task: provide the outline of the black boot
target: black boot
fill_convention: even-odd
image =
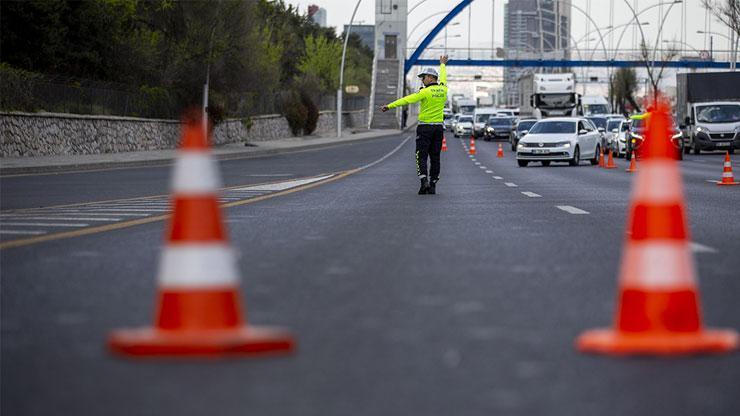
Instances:
[[[424,195],[428,193],[429,191],[429,184],[427,178],[422,178],[421,180],[421,184],[420,188],[418,192],[419,195]]]
[[[429,185],[428,192],[428,194],[432,194],[432,195],[436,194],[436,182],[439,180],[432,179]]]

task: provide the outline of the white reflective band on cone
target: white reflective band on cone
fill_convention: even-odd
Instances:
[[[731,162],[724,162],[724,167],[731,167]]]
[[[733,177],[733,176],[732,172],[723,172],[723,177],[727,177],[729,178]]]
[[[172,194],[184,193],[190,195],[195,194],[213,194],[221,187],[221,183],[217,167],[215,163],[208,152],[202,151],[179,151],[174,170],[172,186]]]
[[[633,184],[634,193],[631,200],[644,203],[675,203],[682,200],[682,181],[679,170],[675,162],[671,161],[657,160],[649,160],[642,164],[635,179],[636,183]]]
[[[623,287],[667,290],[694,287],[696,282],[693,258],[689,245],[684,241],[658,240],[650,240],[643,242],[629,241],[624,252],[621,271],[620,282]]]
[[[158,282],[160,287],[175,288],[191,288],[237,286],[239,280],[234,252],[228,245],[221,243],[214,244],[202,243],[172,244],[165,247],[160,260]]]

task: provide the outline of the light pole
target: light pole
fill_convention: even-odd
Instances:
[[[448,36],[447,32],[448,26],[456,26],[460,24],[459,22],[455,22],[448,25],[445,25],[444,39],[444,43],[445,55],[447,54],[447,42]],[[461,37],[461,35],[457,34],[459,35],[454,35],[453,38],[457,37]]]
[[[738,46],[738,42],[727,36],[723,34],[718,32],[706,31],[699,30],[695,33],[701,34],[705,34],[714,35],[720,36],[726,39],[730,42],[731,54],[730,70],[734,72],[736,70],[736,66]]]
[[[346,31],[342,53],[342,57],[340,69],[340,74],[339,87],[337,91],[337,111],[336,115],[337,119],[337,137],[341,139],[342,121],[342,111],[343,89],[343,73],[345,64],[346,52],[349,37],[356,13],[362,0],[358,0],[356,4],[349,24]],[[371,109],[367,110],[371,112]]]
[[[660,5],[679,3],[683,0],[676,0],[672,2],[667,2],[655,4],[647,7],[637,12],[635,10],[628,2],[628,0],[624,0],[624,1],[630,9],[633,15],[632,19],[628,22],[628,26],[625,27],[621,33],[619,38],[615,47],[615,57],[627,28],[632,22],[636,22],[640,32],[643,43],[645,43],[645,36],[642,28],[645,24],[641,23],[638,16],[646,12],[651,9],[659,6]]]

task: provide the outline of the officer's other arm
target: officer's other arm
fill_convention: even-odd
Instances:
[[[446,85],[447,83],[446,63],[448,62],[448,55],[444,55],[440,57],[439,85]]]

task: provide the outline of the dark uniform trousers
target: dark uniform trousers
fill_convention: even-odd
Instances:
[[[424,177],[428,177],[434,182],[438,181],[440,172],[440,159],[443,136],[443,125],[423,124],[419,124],[416,130],[417,134],[416,141],[416,158],[417,174],[420,178]],[[431,169],[428,173],[427,166],[427,157],[431,162]]]

